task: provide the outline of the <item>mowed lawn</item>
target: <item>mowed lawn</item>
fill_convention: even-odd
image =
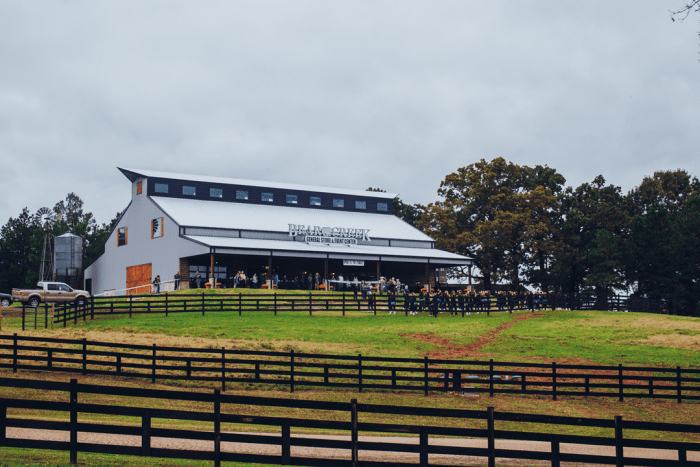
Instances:
[[[458,358],[483,359],[491,358],[502,361],[573,362],[604,364],[627,364],[693,368],[700,366],[700,319],[662,315],[612,312],[556,310],[530,312],[475,314],[462,318],[443,313],[436,320],[425,313],[415,316],[405,316],[402,312],[392,315],[380,310],[376,316],[365,312],[348,312],[344,318],[339,310],[330,311],[298,312],[279,312],[276,317],[271,311],[245,312],[240,317],[236,311],[226,312],[188,313],[121,316],[84,322],[51,331],[29,331],[25,333],[70,338],[86,337],[91,340],[181,346],[260,350],[271,350],[342,354],[361,354],[368,356]],[[17,318],[9,320],[10,328],[3,326],[3,333],[19,331]]]

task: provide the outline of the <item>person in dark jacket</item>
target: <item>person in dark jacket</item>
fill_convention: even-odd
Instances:
[[[199,273],[200,272],[198,272],[195,277],[195,282],[198,289],[202,287],[201,286],[203,280]]]
[[[387,298],[389,314],[395,314],[396,312],[395,308],[396,304],[396,297],[391,287],[387,292]]]
[[[154,291],[155,294],[159,294],[160,292],[160,288],[161,280],[159,275],[157,275],[153,281]]]
[[[174,276],[174,290],[179,290],[180,277],[179,270]]]

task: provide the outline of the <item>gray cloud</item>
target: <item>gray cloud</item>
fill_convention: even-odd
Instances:
[[[538,1],[534,2],[463,1],[255,2],[4,2],[0,4],[0,146],[4,183],[0,185],[0,223],[27,206],[32,210],[55,203],[71,190],[77,192],[102,223],[128,203],[127,182],[115,167],[123,166],[353,188],[379,187],[400,193],[404,201],[425,203],[435,200],[437,187],[446,174],[478,160],[500,156],[521,164],[546,164],[557,169],[575,186],[600,174],[627,191],[655,170],[684,168],[700,176],[696,124],[699,119],[697,22],[671,23],[667,13],[669,6],[648,0],[631,3]]]

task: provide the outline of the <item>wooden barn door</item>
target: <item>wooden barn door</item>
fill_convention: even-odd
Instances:
[[[151,282],[152,268],[151,262],[147,264],[145,264],[127,267],[126,271],[127,277],[127,294],[131,295],[140,294],[149,294],[151,290]]]

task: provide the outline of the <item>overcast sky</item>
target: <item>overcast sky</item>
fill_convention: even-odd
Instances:
[[[434,202],[439,184],[447,174],[476,161],[501,157],[519,164],[553,166],[575,187],[600,175],[627,191],[656,170],[683,168],[700,177],[699,14],[680,24],[670,21],[668,10],[682,6],[682,0],[587,1],[326,1],[48,1],[0,0],[0,226],[26,206],[33,212],[76,192],[102,224],[129,204],[129,183],[116,166],[360,189],[380,187],[411,203]]]

